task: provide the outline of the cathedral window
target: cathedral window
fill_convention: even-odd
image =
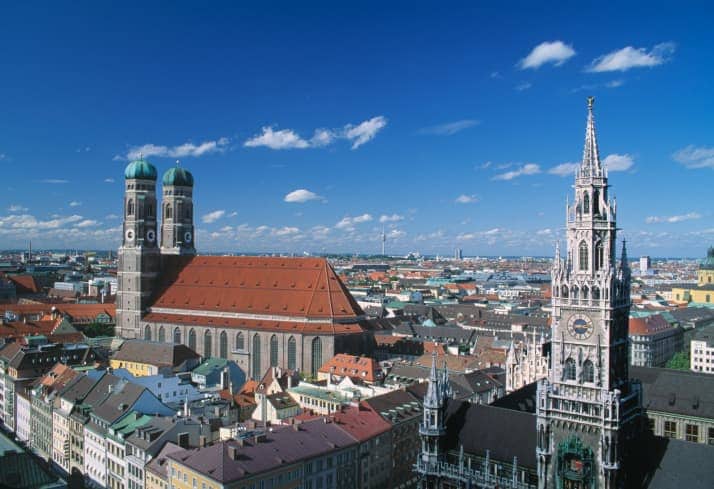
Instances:
[[[220,358],[226,359],[228,358],[228,354],[227,333],[224,331],[222,331],[219,337],[219,354]]]
[[[586,360],[583,364],[582,369],[582,378],[583,382],[587,382],[591,383],[594,382],[594,365],[590,360]]]
[[[181,344],[181,332],[179,328],[177,326],[174,330],[173,335],[173,343],[176,344]]]
[[[604,265],[604,248],[601,242],[597,242],[595,249],[595,270],[601,270]]]
[[[582,241],[579,246],[579,269],[582,271],[587,271],[589,267],[588,247],[586,242]]]
[[[152,337],[151,336],[151,330],[149,325],[146,325],[145,327],[144,336],[144,340],[149,341],[151,341]]]
[[[588,299],[589,295],[589,290],[587,286],[584,286],[581,291],[581,299],[586,300]]]
[[[311,376],[316,377],[319,369],[322,364],[322,348],[321,341],[320,337],[315,337],[312,342],[311,349],[312,356],[311,369]]]
[[[128,203],[127,204],[127,215],[129,216],[133,216],[135,211],[134,203],[133,199],[129,199]]]
[[[252,349],[252,361],[253,379],[260,379],[262,374],[261,369],[261,361],[260,354],[261,344],[260,337],[257,333],[253,336]]]
[[[567,286],[563,286],[562,289],[562,297],[567,298],[569,294],[568,293],[568,288]]]
[[[208,328],[204,334],[204,358],[210,358],[212,355],[212,336],[211,332]]]
[[[276,335],[272,335],[270,339],[270,366],[273,367],[278,366],[278,339]]]
[[[188,340],[188,344],[189,348],[195,351],[196,351],[196,333],[194,329],[189,330]]]
[[[161,342],[165,342],[165,330],[163,326],[162,325],[159,329],[158,334],[158,341]]]
[[[235,350],[244,350],[245,348],[245,343],[244,336],[242,332],[238,332],[235,337]]]
[[[576,364],[574,358],[568,358],[565,363],[564,368],[564,376],[565,380],[576,380]]]
[[[287,368],[291,370],[295,370],[296,366],[296,340],[292,335],[288,340]]]
[[[589,195],[586,191],[584,194],[583,201],[583,213],[587,215],[588,214],[590,213],[590,202]]]
[[[596,285],[592,290],[592,299],[595,300],[599,300],[600,298],[600,290]]]
[[[170,204],[167,204],[165,207],[165,218],[170,219],[172,218],[172,208]]]

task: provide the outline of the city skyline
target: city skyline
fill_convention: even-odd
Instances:
[[[606,6],[558,9],[562,16],[554,19],[525,10],[507,13],[459,6],[439,13],[420,7],[408,12],[376,5],[335,11],[328,22],[318,7],[263,7],[259,12],[240,7],[196,11],[183,4],[170,13],[151,7],[106,11],[110,7],[86,6],[72,13],[60,6],[12,6],[0,22],[9,70],[0,82],[5,133],[0,140],[0,161],[6,172],[6,186],[0,201],[0,239],[6,248],[25,248],[29,238],[37,248],[117,248],[120,244],[124,165],[142,153],[162,173],[179,162],[194,174],[198,251],[380,253],[384,227],[387,254],[421,253],[451,256],[457,246],[467,255],[552,255],[554,241],[564,239],[563,219],[574,167],[582,157],[588,94],[596,96],[595,115],[601,154],[621,210],[618,218],[632,255],[703,257],[714,236],[708,200],[714,159],[708,91],[714,73],[705,60],[712,38],[701,11],[658,10],[642,17],[636,10],[608,12]]]

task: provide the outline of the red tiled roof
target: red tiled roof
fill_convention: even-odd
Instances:
[[[386,421],[366,403],[361,403],[357,406],[345,406],[339,412],[335,412],[332,416],[337,425],[359,441],[362,442],[372,438],[391,429],[391,424]]]
[[[20,294],[32,294],[40,292],[40,289],[37,285],[36,281],[32,275],[8,275],[5,277],[15,284],[17,293]]]
[[[629,335],[649,335],[658,333],[674,327],[659,314],[657,315],[653,315],[643,318],[629,318]]]
[[[319,367],[319,372],[324,373],[330,373],[333,366],[334,368],[334,375],[342,377],[354,377],[369,382],[375,382],[379,380],[383,377],[382,371],[377,361],[373,358],[361,356],[355,356],[347,354],[337,354]]]
[[[349,319],[363,316],[363,312],[324,258],[225,257],[212,256],[176,257],[177,263],[167,268],[177,270],[174,274],[165,275],[165,280],[153,304],[153,308],[163,308],[255,314],[293,316],[311,318]]]
[[[71,304],[63,303],[32,303],[30,304],[0,304],[0,313],[7,311],[11,311],[19,315],[36,314],[49,315],[54,307],[60,314],[66,314],[76,320],[81,319],[93,319],[101,313],[105,313],[113,319],[116,313],[116,304],[101,303],[95,304],[75,303]]]

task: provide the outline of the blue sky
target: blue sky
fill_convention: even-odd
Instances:
[[[568,165],[581,159],[586,117],[586,96],[593,94],[601,155],[609,158],[612,192],[618,197],[619,223],[634,255],[702,257],[714,238],[711,198],[714,181],[714,76],[712,16],[714,8],[705,3],[682,6],[672,4],[547,6],[502,5],[489,7],[458,3],[279,2],[244,5],[177,2],[169,5],[74,3],[70,6],[56,3],[0,6],[0,162],[4,175],[0,204],[0,248],[25,246],[29,237],[37,247],[118,247],[121,234],[122,174],[128,158],[141,151],[163,172],[178,160],[195,174],[197,242],[200,250],[303,252],[379,252],[382,226],[387,230],[387,251],[452,254],[457,245],[468,255],[550,255],[564,224],[564,204],[573,184]]]

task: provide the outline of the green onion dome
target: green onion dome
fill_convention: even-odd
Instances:
[[[192,187],[194,183],[193,175],[187,170],[181,167],[176,166],[172,168],[165,172],[162,179],[163,185],[182,186],[188,187]]]
[[[130,179],[157,180],[157,172],[155,167],[147,161],[143,159],[137,159],[128,164],[125,170],[125,178]]]

